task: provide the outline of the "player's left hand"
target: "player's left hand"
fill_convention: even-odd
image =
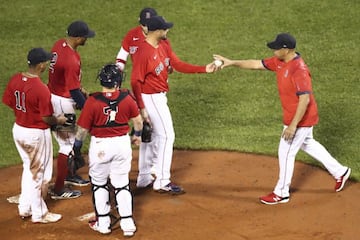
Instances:
[[[223,62],[223,64],[218,68],[223,69],[225,67],[231,66],[233,63],[233,61],[227,58],[217,54],[213,54],[214,61],[215,60],[219,60]]]

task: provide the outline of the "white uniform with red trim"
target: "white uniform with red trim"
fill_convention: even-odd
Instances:
[[[110,215],[109,192],[106,187],[109,178],[112,185],[116,190],[115,195],[118,211],[121,218],[120,224],[124,232],[129,226],[136,229],[132,217],[132,197],[129,186],[129,173],[131,168],[132,152],[130,138],[128,134],[129,130],[128,122],[131,119],[139,116],[139,110],[134,99],[129,95],[127,90],[121,90],[125,97],[119,102],[120,91],[104,93],[96,93],[91,95],[87,100],[78,120],[78,125],[83,128],[88,130],[91,136],[89,151],[89,173],[93,187],[95,210],[97,212],[99,228],[105,231],[109,228],[111,222]],[[104,97],[110,100],[109,103],[99,100]],[[108,105],[113,103],[114,110]]]
[[[151,169],[151,160],[148,156],[154,157],[155,171],[156,178],[153,185],[153,190],[158,190],[164,187],[170,183],[170,173],[173,151],[173,147],[175,136],[171,114],[167,102],[167,93],[169,89],[168,84],[168,69],[171,65],[177,71],[185,73],[206,73],[206,66],[198,66],[189,64],[181,61],[172,50],[169,41],[161,40],[158,47],[156,49],[144,40],[139,46],[139,49],[134,56],[134,63],[131,78],[132,88],[136,98],[138,105],[141,109],[145,108],[149,115],[150,120],[153,127],[153,136],[152,140],[153,148],[150,153],[145,144],[141,142],[139,157],[139,173],[137,181],[137,185],[143,187],[152,182]]]

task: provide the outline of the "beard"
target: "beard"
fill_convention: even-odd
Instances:
[[[87,38],[85,38],[81,40],[79,44],[80,46],[84,46],[86,42]]]

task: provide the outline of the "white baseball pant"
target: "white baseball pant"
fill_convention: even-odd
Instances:
[[[149,144],[141,143],[139,157],[139,173],[137,181],[138,186],[140,182],[149,182],[149,179],[152,179],[151,172],[151,163],[153,162],[155,169],[156,178],[153,185],[153,189],[157,190],[167,185],[170,181],[170,174],[175,136],[171,114],[168,106],[166,93],[158,93],[154,94],[141,94],[152,125],[153,126],[152,141],[149,150]]]
[[[331,175],[335,178],[340,178],[345,171],[348,168],[342,165],[334,158],[330,154],[325,148],[325,147],[318,142],[313,138],[313,127],[301,127],[297,128],[296,133],[292,141],[286,141],[281,137],[278,151],[279,165],[280,170],[279,173],[279,178],[274,190],[275,194],[281,197],[287,197],[290,195],[289,190],[294,169],[295,159],[297,154],[300,149],[304,151],[318,161],[321,162]],[[285,128],[288,126],[284,126],[284,130]]]
[[[15,123],[13,127],[13,137],[17,149],[23,162],[23,169],[21,181],[21,191],[18,208],[20,216],[23,215],[32,215],[32,221],[36,222],[41,220],[43,216],[47,214],[48,210],[47,206],[43,198],[47,192],[47,186],[52,177],[53,163],[53,149],[50,129],[44,129],[27,128],[20,126]]]

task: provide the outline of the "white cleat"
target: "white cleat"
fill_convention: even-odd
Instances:
[[[32,222],[35,223],[52,223],[57,222],[63,217],[61,216],[63,215],[59,214],[49,212],[39,220],[37,221]]]
[[[134,235],[136,231],[136,227],[134,222],[132,218],[131,217],[129,218],[124,218],[120,220],[120,226],[123,231],[123,235],[126,237],[130,237],[134,236]]]

